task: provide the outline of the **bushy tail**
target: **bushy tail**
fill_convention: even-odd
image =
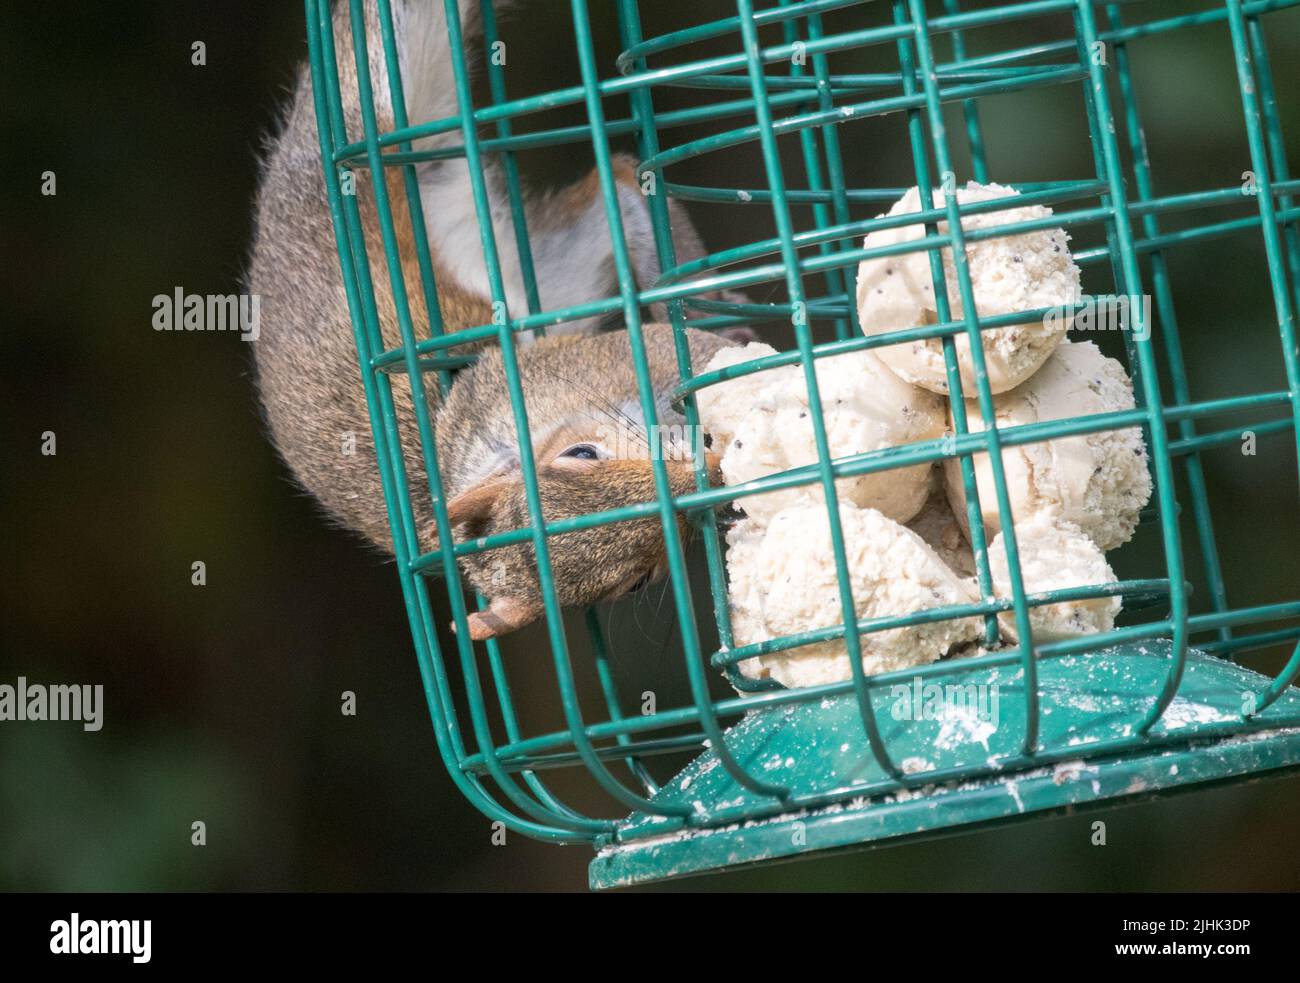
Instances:
[[[310,72],[303,67],[280,134],[269,142],[256,207],[256,231],[247,284],[261,299],[260,339],[256,344],[258,385],[271,437],[297,479],[335,518],[386,550],[392,547],[353,334],[323,179]],[[412,124],[457,114],[457,104],[443,0],[393,0],[393,18],[408,119]],[[400,341],[369,176],[358,167],[356,197],[362,220],[385,348],[395,347]],[[360,140],[363,133],[347,0],[335,5],[332,31],[348,140]],[[409,386],[403,376],[394,376],[394,393],[413,508],[423,528],[432,512],[418,447]],[[365,0],[368,61],[380,132],[394,125],[376,0]],[[390,168],[388,184],[408,298],[420,296],[418,267],[399,172]],[[490,321],[491,311],[485,299],[439,285],[449,329]],[[481,35],[478,0],[459,0],[465,51],[478,52]],[[458,131],[422,142],[422,148],[461,141]],[[422,304],[412,303],[417,335],[427,335]]]
[[[394,7],[395,34],[406,41],[400,47],[400,65],[408,120],[414,124],[458,115],[458,106],[444,0],[409,0]],[[479,0],[458,0],[462,36],[467,57],[473,67],[472,53],[481,50],[482,29]],[[460,133],[454,130],[448,133],[421,141],[421,147],[438,146],[460,142]],[[495,8],[503,8],[506,4],[498,2]]]

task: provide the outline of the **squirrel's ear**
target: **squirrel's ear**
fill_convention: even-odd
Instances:
[[[507,480],[498,477],[486,480],[454,497],[446,503],[449,520],[453,525],[483,521],[490,517],[507,486]]]

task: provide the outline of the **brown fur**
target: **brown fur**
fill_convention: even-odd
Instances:
[[[543,517],[548,522],[655,500],[653,467],[641,417],[629,337],[620,332],[588,338],[547,338],[521,351],[519,370],[537,468]],[[520,468],[518,445],[501,352],[489,351],[457,381],[437,422],[437,440],[443,478],[454,518],[465,518],[458,525],[458,539],[485,536],[531,525]],[[547,541],[560,604],[576,605],[617,596],[645,576],[661,574],[665,555],[661,521],[655,516],[561,534]],[[518,625],[541,615],[541,598],[534,547],[529,543],[471,555],[462,563],[471,583],[490,598],[509,598]],[[661,425],[681,424],[684,419],[669,406],[669,394],[679,379],[671,326],[653,323],[643,328],[647,359],[655,394],[656,414]],[[671,492],[678,496],[696,489],[689,447],[663,443]],[[687,329],[692,363],[701,367],[727,340],[707,333]],[[567,447],[582,443],[601,444],[617,456],[576,466],[559,456]]]
[[[265,327],[256,346],[258,386],[273,441],[299,481],[339,522],[389,551],[391,540],[352,328],[322,174],[310,75],[304,64],[280,135],[270,145],[257,200],[256,235],[248,276],[250,291],[259,294]],[[393,297],[385,271],[377,214],[368,171],[356,169],[356,191],[374,283],[381,333],[385,349],[400,345]],[[334,34],[346,125],[350,135],[362,131],[347,5],[341,3],[334,13]],[[448,331],[491,321],[489,300],[470,295],[448,280],[438,295]],[[393,374],[394,399],[407,474],[421,475],[422,465],[410,387],[403,375]],[[408,294],[420,283],[399,171],[388,168],[388,187]],[[432,506],[426,481],[409,482],[416,515],[431,515]],[[417,338],[430,335],[420,304],[411,304]],[[377,93],[388,89],[381,63],[372,58],[372,83]],[[367,4],[368,37],[379,37],[373,4]],[[391,110],[381,104],[379,126],[392,128]],[[355,441],[355,453],[343,453],[348,438]]]

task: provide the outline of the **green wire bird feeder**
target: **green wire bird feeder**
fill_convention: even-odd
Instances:
[[[891,114],[905,122],[916,187],[935,188],[962,146],[975,181],[991,179],[981,101],[1053,86],[1068,92],[1078,117],[1025,120],[1050,134],[1085,125],[1091,150],[1072,177],[1018,187],[1017,204],[1052,204],[1055,223],[1104,243],[1074,256],[1122,296],[1152,296],[1152,321],[1124,334],[1124,352],[1137,395],[1137,409],[1021,427],[959,428],[955,438],[831,461],[822,438],[820,461],[800,478],[833,489],[833,478],[945,458],[970,457],[1063,435],[1140,426],[1150,455],[1154,492],[1139,533],[1156,559],[1146,578],[1095,586],[1087,596],[1122,595],[1125,623],[1107,633],[1012,647],[899,672],[853,679],[801,690],[747,680],[734,666],[757,654],[841,636],[854,654],[858,634],[915,623],[916,611],[747,647],[733,647],[715,508],[733,497],[697,473],[699,491],[674,498],[660,474],[658,502],[604,513],[602,522],[683,512],[702,534],[708,576],[692,584],[677,536],[667,536],[671,589],[682,646],[657,660],[666,691],[689,693],[679,705],[648,707],[619,696],[618,658],[589,610],[583,639],[567,637],[548,563],[540,571],[555,689],[526,694],[562,710],[564,727],[526,734],[510,682],[513,660],[538,656],[470,642],[462,582],[450,555],[419,555],[387,372],[396,364],[428,373],[466,363],[461,335],[437,336],[386,353],[362,321],[375,302],[356,199],[340,190],[345,168],[403,170],[414,222],[422,221],[414,181],[420,120],[383,133],[363,97],[364,134],[346,132],[327,0],[305,0],[325,172],[408,614],[439,748],[457,787],[489,818],[530,837],[594,847],[589,883],[603,889],[848,847],[864,847],[1300,767],[1300,565],[1274,572],[1284,600],[1247,607],[1230,604],[1202,457],[1251,431],[1290,459],[1300,433],[1300,367],[1295,318],[1300,292],[1300,181],[1290,177],[1264,31],[1300,0],[1133,3],[1043,0],[963,8],[964,0],[783,0],[756,11],[753,0],[735,0],[735,15],[645,39],[636,0],[616,0],[622,52],[614,65],[597,64],[586,0],[569,3],[582,85],[510,100],[502,67],[486,65],[491,101],[474,108],[458,19],[451,25],[451,54],[463,115],[440,123],[462,133],[495,301],[505,302],[498,250],[528,243],[512,154],[522,147],[582,142],[593,148],[608,214],[618,215],[609,135],[635,134],[642,174],[653,173],[658,192],[649,197],[663,277],[644,289],[622,276],[619,295],[564,309],[532,308],[466,334],[500,341],[510,365],[513,334],[594,314],[630,312],[628,329],[639,338],[638,307],[667,301],[673,327],[734,324],[793,320],[798,363],[898,340],[861,334],[853,301],[855,274],[874,215],[906,189],[848,187],[841,155],[866,121]],[[1180,31],[1209,32],[1235,66],[1250,188],[1231,178],[1192,193],[1157,196],[1131,69],[1148,40]],[[1278,343],[1287,387],[1193,401],[1178,335],[1176,256],[1222,236],[1261,242],[1266,264],[1233,271],[1271,287],[1272,312],[1231,327]],[[772,236],[686,265],[675,260],[665,197],[770,212]],[[999,693],[999,725],[956,735],[945,721],[890,713],[900,687],[923,695],[938,686]],[[677,164],[724,153],[761,155],[766,180],[754,188],[676,184]],[[485,153],[503,154],[518,243],[498,245],[486,217],[487,193],[477,164]],[[363,0],[350,0],[359,75],[369,47],[382,45],[390,80],[399,77],[389,3],[379,2],[380,37],[365,37]],[[603,812],[568,806],[547,777],[559,769],[584,770],[592,784],[582,801],[608,796]],[[512,133],[512,119],[581,104],[591,125]],[[950,614],[987,617],[1066,597],[1026,595],[1015,576],[1013,593]],[[888,72],[835,75],[830,57],[866,47],[889,55]],[[702,298],[713,290],[784,286],[784,302],[749,306]],[[1291,655],[1271,679],[1230,661],[1241,653],[1272,648]],[[440,635],[430,599],[434,578],[443,578],[458,633]],[[722,380],[721,372],[695,377],[684,363],[679,393],[694,424],[694,391]],[[975,336],[988,326],[972,314],[935,328],[935,337]],[[694,89],[691,109],[662,112],[654,104],[667,87]],[[961,229],[955,197],[920,217]],[[674,143],[682,124],[712,126],[710,135]],[[802,167],[782,164],[781,142],[798,142]],[[454,547],[481,551],[513,540],[506,534]],[[1183,538],[1194,539],[1200,570],[1185,570]],[[495,18],[484,0],[485,48],[497,39]],[[521,533],[537,545],[556,532],[534,523]],[[655,768],[697,754],[666,782]],[[995,481],[1000,515],[1010,514],[1000,467]],[[841,609],[855,622],[852,594],[841,578]],[[616,266],[630,270],[625,243],[614,237]],[[405,283],[408,295],[434,296],[430,283]],[[965,128],[945,128],[945,106],[959,112]],[[607,118],[607,103],[631,106],[628,118]],[[991,407],[987,378],[978,376],[976,397]],[[942,266],[936,264],[935,297],[946,297]],[[1029,46],[998,46],[1005,37],[1036,38]],[[633,340],[633,360],[646,372],[644,349]],[[1280,522],[1298,521],[1295,497]],[[718,651],[703,645],[716,623]],[[739,692],[718,687],[724,670]],[[386,200],[379,221],[393,227]]]

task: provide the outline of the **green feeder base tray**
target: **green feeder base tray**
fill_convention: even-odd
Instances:
[[[872,690],[875,718],[893,761],[906,775],[906,788],[885,788],[888,778],[871,753],[853,694],[751,712],[727,732],[727,748],[752,776],[789,789],[788,803],[820,799],[800,808],[740,786],[709,749],[655,794],[655,802],[708,806],[709,825],[687,825],[679,818],[634,814],[621,824],[616,837],[600,845],[588,873],[594,889],[620,887],[744,865],[785,860],[820,851],[877,846],[1115,800],[1150,797],[1200,783],[1249,778],[1300,765],[1300,692],[1290,687],[1266,711],[1244,720],[1243,713],[1271,680],[1231,663],[1192,650],[1176,697],[1144,739],[1138,731],[1171,669],[1169,641],[1115,647],[1091,655],[1043,660],[1038,665],[1040,700],[1038,753],[1024,757],[1026,711],[1023,672],[1019,666],[985,667],[905,684],[882,684]],[[964,703],[949,689],[960,685]]]

